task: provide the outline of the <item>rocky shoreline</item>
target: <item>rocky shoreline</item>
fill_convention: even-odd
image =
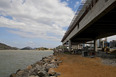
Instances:
[[[20,70],[20,69],[15,72],[17,73],[13,73],[8,77],[56,77],[60,75],[61,74],[56,72],[55,73],[54,68],[57,68],[59,65],[59,63],[63,62],[61,61],[57,58],[55,56],[51,55],[51,56],[41,58],[43,59],[31,65],[27,66],[28,67],[22,70]]]

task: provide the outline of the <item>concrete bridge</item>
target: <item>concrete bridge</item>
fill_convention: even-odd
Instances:
[[[67,44],[68,42],[70,51],[71,49],[71,45],[76,45],[74,44],[78,45],[80,43],[86,43],[86,42],[94,40],[94,50],[97,51],[97,49],[96,40],[102,38],[114,35],[116,34],[116,0],[87,0],[83,5],[80,11],[76,13],[69,27],[61,41],[63,44]]]

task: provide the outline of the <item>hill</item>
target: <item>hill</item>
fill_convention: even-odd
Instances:
[[[28,46],[29,47],[25,47],[20,50],[32,50],[32,48]]]
[[[5,44],[1,43],[0,44],[0,50],[17,50],[19,48],[9,46]]]

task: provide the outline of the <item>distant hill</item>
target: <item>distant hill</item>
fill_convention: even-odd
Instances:
[[[17,50],[19,48],[9,46],[5,44],[1,43],[0,44],[0,50]]]
[[[32,48],[30,47],[25,47],[20,50],[32,50]]]

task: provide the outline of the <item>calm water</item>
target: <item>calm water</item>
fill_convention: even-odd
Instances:
[[[43,51],[29,50],[0,50],[0,77],[10,77],[8,76],[12,73],[15,73],[18,69],[22,69],[27,68],[25,67],[36,62],[37,61],[41,60],[43,56],[44,57],[47,56],[52,55],[53,51]]]

